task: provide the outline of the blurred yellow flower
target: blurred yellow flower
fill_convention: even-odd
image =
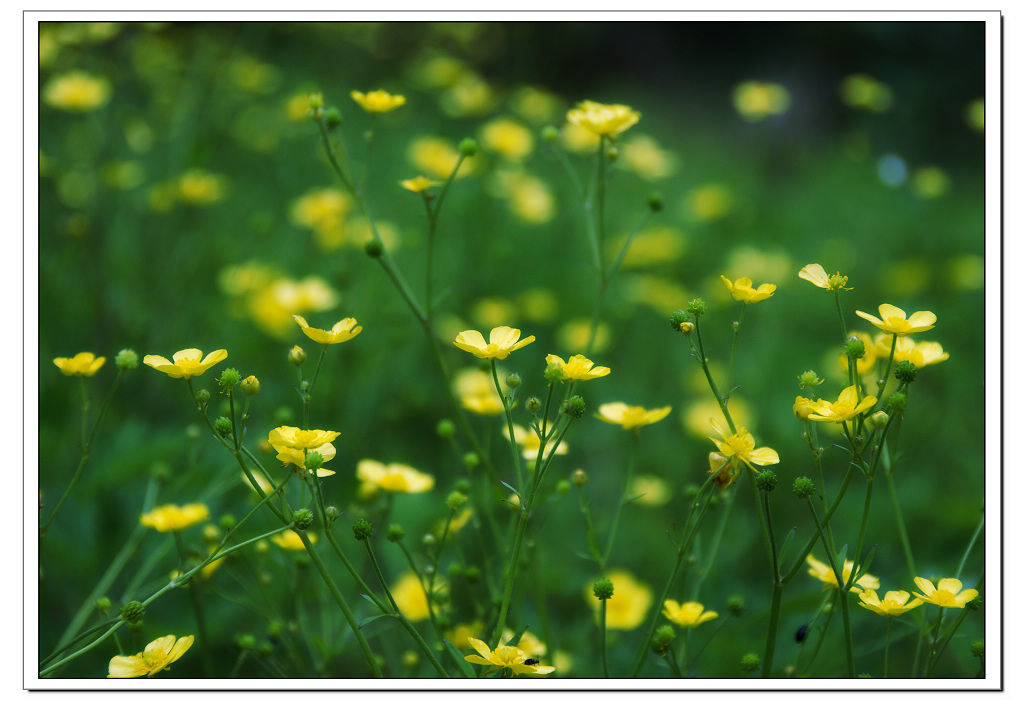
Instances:
[[[530,657],[539,657],[547,654],[547,645],[535,635],[526,630],[521,636],[516,646],[526,653]],[[505,627],[501,636],[502,644],[507,644],[515,635],[514,631]]]
[[[485,666],[493,666],[497,668],[486,672],[508,669],[513,675],[524,674],[548,674],[555,671],[555,667],[540,664],[528,657],[527,653],[518,647],[500,645],[492,651],[486,643],[476,638],[470,638],[469,642],[479,654],[466,656],[465,660],[470,663]]]
[[[559,300],[551,290],[544,288],[534,288],[520,293],[517,298],[518,305],[526,319],[542,323],[550,322],[557,318],[559,311]]]
[[[42,99],[46,104],[65,111],[84,113],[98,109],[108,103],[112,91],[110,81],[104,78],[96,77],[80,71],[74,71],[53,77],[42,90]]]
[[[932,329],[937,319],[935,314],[929,311],[914,312],[908,319],[905,311],[889,304],[883,304],[878,308],[881,319],[861,311],[854,311],[857,315],[869,321],[885,333],[903,336]]]
[[[745,81],[735,87],[732,96],[734,106],[739,114],[748,122],[758,122],[770,116],[785,113],[790,107],[791,100],[789,91],[783,86],[776,83],[753,81]]]
[[[532,429],[526,429],[514,424],[513,429],[517,445],[520,447],[522,456],[525,460],[532,461],[536,460],[540,452],[540,439],[538,434]],[[554,451],[553,455],[563,455],[567,453],[569,449],[568,444],[563,440]],[[545,457],[551,456],[550,446],[552,442],[550,439],[546,444]],[[509,439],[508,429],[503,426],[502,431],[505,438]]]
[[[210,353],[204,357],[202,351],[194,348],[187,348],[173,354],[173,363],[165,357],[157,355],[146,355],[143,360],[145,364],[174,378],[190,379],[194,375],[200,375],[211,367],[224,360],[229,355],[225,349],[220,349]]]
[[[612,371],[607,366],[595,366],[593,362],[580,354],[572,356],[567,362],[557,355],[549,354],[546,358],[547,365],[559,367],[562,371],[561,382],[568,380],[573,381],[585,381],[606,376]]]
[[[591,337],[591,326],[592,322],[590,318],[578,318],[566,322],[558,330],[556,335],[557,341],[562,348],[571,351],[579,351],[585,349]],[[609,326],[603,322],[599,322],[593,344],[589,349],[591,353],[598,353],[603,352],[610,342],[611,334]]]
[[[619,569],[610,571],[605,575],[615,588],[612,597],[607,600],[606,625],[608,629],[632,630],[642,624],[653,600],[653,595],[649,586],[633,577],[629,571]],[[599,612],[601,603],[593,594],[593,580],[587,584],[584,594],[587,604],[595,610]]]
[[[865,356],[856,360],[857,374],[862,375],[870,372],[875,366],[876,360],[877,338],[873,341],[871,335],[864,332],[854,331],[848,331],[848,338],[856,337],[864,343],[865,347]],[[848,372],[848,359],[844,352],[839,357],[840,365],[844,373]],[[888,357],[889,351],[886,350],[884,356]],[[885,338],[881,334],[879,338]]]
[[[880,113],[886,111],[891,107],[893,100],[892,91],[887,85],[864,74],[854,74],[846,77],[842,80],[839,91],[843,103],[851,107]]]
[[[473,304],[470,315],[473,321],[492,328],[501,324],[516,321],[519,317],[515,304],[504,298],[482,298]]]
[[[533,150],[534,144],[533,137],[530,131],[517,122],[508,118],[497,118],[487,123],[481,128],[480,135],[482,145],[492,151],[511,161],[520,161],[529,155]]]
[[[192,204],[203,205],[213,204],[224,199],[226,192],[226,180],[223,176],[215,175],[201,169],[191,169],[178,177],[176,186],[178,196],[183,202]]]
[[[506,359],[510,353],[532,343],[536,337],[532,335],[520,340],[521,331],[504,325],[491,329],[489,343],[484,340],[480,332],[473,330],[463,331],[457,335],[454,345],[480,358],[491,360],[495,358],[502,360]]]
[[[599,136],[581,127],[568,122],[563,127],[560,133],[562,142],[566,149],[575,152],[585,152],[593,150],[599,145],[600,141]]]
[[[493,108],[495,101],[495,96],[489,84],[473,71],[462,71],[453,83],[441,92],[439,96],[439,105],[444,113],[452,117],[478,116],[486,113]]]
[[[391,586],[391,593],[400,612],[411,622],[415,622],[427,619],[430,615],[425,592],[419,578],[412,571],[403,574],[398,581]],[[435,577],[435,590],[439,587],[440,580]]]
[[[209,518],[209,511],[206,505],[201,503],[194,503],[180,507],[170,504],[159,507],[141,515],[140,521],[143,525],[154,529],[160,532],[169,532],[182,530]]]
[[[133,656],[124,656],[118,655],[111,658],[108,669],[108,678],[133,678],[145,675],[152,676],[161,671],[170,669],[169,665],[179,659],[192,645],[194,641],[193,635],[178,639],[173,635],[168,635],[154,640],[147,645],[144,651]]]
[[[488,416],[504,414],[504,407],[500,398],[496,392],[492,376],[477,369],[473,368],[461,371],[454,376],[453,389],[459,398],[463,407],[477,414]],[[504,377],[499,370],[499,383]]]
[[[936,342],[916,342],[908,337],[897,337],[893,361],[897,363],[905,360],[910,362],[918,369],[928,365],[935,364],[943,362],[949,358],[949,354],[945,353],[940,343]],[[892,348],[892,335],[885,335],[881,334],[874,340],[874,349],[868,347],[867,351],[873,353],[873,358],[888,358]]]
[[[297,315],[293,315],[294,320],[298,324],[305,335],[315,342],[326,345],[342,343],[352,339],[362,331],[362,327],[358,325],[355,318],[346,318],[335,323],[330,331],[310,327],[304,317]]]
[[[670,226],[663,226],[640,232],[633,238],[621,264],[621,268],[631,268],[660,266],[678,259],[684,253],[686,244],[685,238],[679,230]],[[627,236],[623,236],[611,244],[608,253],[609,263],[617,256],[626,242]]]
[[[676,172],[679,161],[677,155],[661,148],[654,139],[646,135],[639,134],[631,137],[622,143],[620,150],[619,163],[644,178],[652,181],[670,177]]]
[[[386,491],[408,493],[421,493],[432,489],[434,485],[434,477],[423,473],[409,466],[398,463],[385,464],[373,460],[365,459],[358,462],[356,476],[361,483],[360,488],[360,496],[365,498],[374,494],[379,488]]]
[[[447,179],[452,173],[460,157],[459,151],[447,140],[428,136],[417,138],[410,143],[407,150],[407,156],[409,160],[418,170],[438,178]],[[467,158],[463,162],[455,179],[461,179],[472,172],[473,159]]]
[[[484,634],[483,623],[478,620],[470,624],[461,624],[455,627],[447,638],[456,649],[465,649],[471,647],[469,639]]]
[[[290,529],[271,537],[271,541],[280,547],[286,550],[297,551],[305,550],[305,547],[300,536],[295,530]],[[317,535],[311,531],[306,531],[306,534],[311,544],[317,543]]]
[[[297,281],[287,278],[277,278],[261,288],[257,287],[245,295],[246,307],[252,319],[266,331],[279,338],[290,338],[294,322],[293,315],[298,312],[320,312],[333,308],[338,303],[338,296],[322,278],[313,276]]]
[[[844,388],[835,402],[820,400],[810,405],[814,411],[807,416],[808,420],[837,422],[846,421],[869,409],[878,401],[874,395],[867,395],[858,403],[856,386],[852,385]]]
[[[538,124],[549,122],[554,119],[559,112],[560,100],[554,95],[548,91],[540,88],[529,86],[524,86],[514,91],[509,98],[509,105],[517,114],[530,121]]]
[[[275,485],[258,471],[252,471],[251,473],[253,477],[260,489],[265,494],[270,494],[276,488]],[[243,471],[240,475],[244,482],[251,488],[253,488],[252,483]]]
[[[519,173],[508,182],[507,188],[511,211],[518,217],[529,224],[542,224],[548,222],[554,217],[556,210],[555,198],[545,182],[534,176],[523,173]]]
[[[809,566],[808,573],[813,577],[826,583],[823,589],[830,587],[838,588],[837,580],[834,571],[826,562],[820,561],[810,554],[805,558]],[[850,592],[860,594],[866,589],[878,590],[880,581],[876,577],[865,572],[861,571],[850,588]],[[847,584],[853,572],[854,562],[846,559],[843,568],[843,585]]]
[[[98,371],[106,361],[106,357],[101,357],[97,358],[93,353],[86,352],[82,352],[71,358],[63,357],[54,358],[53,362],[61,371],[65,375],[71,376],[72,375],[91,377]]]
[[[622,402],[614,402],[601,405],[596,417],[604,421],[622,426],[625,430],[637,429],[664,419],[671,411],[671,406],[667,406],[653,410],[648,410],[639,406],[629,406]]]
[[[695,436],[702,439],[706,436],[708,421],[713,418],[721,416],[722,412],[718,402],[712,397],[703,396],[707,386],[702,373],[697,369],[697,373],[701,378],[700,382],[695,379],[691,386],[695,392],[700,392],[699,399],[692,400],[682,418],[683,426]],[[735,394],[729,398],[729,410],[735,421],[747,422],[748,428],[756,428],[757,424],[756,411],[741,397]],[[696,389],[703,385],[703,390]]]
[[[647,475],[638,475],[633,477],[629,487],[628,495],[632,502],[639,505],[651,507],[660,506],[668,502],[671,497],[671,490],[665,480],[659,477]]]
[[[692,601],[681,604],[674,600],[666,600],[664,606],[663,613],[670,621],[679,626],[689,628],[696,627],[705,622],[718,618],[718,613],[713,611],[706,611],[701,603]]]
[[[569,110],[567,114],[567,119],[570,123],[586,130],[596,135],[613,137],[627,130],[639,121],[641,114],[622,104],[608,105],[586,100],[579,103],[576,108]]]
[[[924,603],[922,599],[916,599],[907,604],[911,594],[903,590],[886,592],[883,600],[879,599],[876,590],[870,588],[859,594],[860,600],[859,605],[877,614],[890,617],[898,616]]]
[[[415,178],[403,180],[400,183],[401,187],[411,192],[418,193],[424,192],[434,186],[441,185],[443,181],[434,180],[421,176]]]
[[[934,199],[946,194],[950,190],[951,182],[948,173],[937,166],[929,165],[916,169],[911,177],[911,190],[919,197],[927,199]]]
[[[389,112],[405,104],[406,100],[404,96],[400,95],[393,95],[383,90],[376,90],[366,93],[355,91],[351,91],[351,98],[355,100],[364,110],[370,113],[384,113]]]
[[[290,210],[290,218],[293,223],[318,231],[329,233],[341,230],[345,219],[352,207],[352,200],[346,193],[334,188],[321,188],[310,191],[296,199],[292,204]]]
[[[723,275],[720,277],[729,290],[735,300],[742,301],[747,304],[757,303],[765,300],[771,297],[774,293],[776,289],[776,284],[762,284],[755,289],[752,287],[752,280],[748,277],[741,277],[734,283]]]
[[[776,451],[767,447],[754,448],[755,440],[745,427],[739,426],[735,435],[729,433],[720,426],[715,420],[710,419],[712,427],[723,439],[708,438],[716,445],[723,456],[728,457],[735,457],[749,464],[764,465],[779,463],[779,457]]]
[[[983,134],[985,125],[985,104],[984,99],[977,99],[970,102],[965,109],[965,121],[970,128]]]
[[[687,204],[691,214],[700,222],[710,222],[716,220],[728,214],[731,208],[731,198],[729,192],[723,185],[709,184],[691,191],[687,197]]]
[[[630,302],[645,305],[659,312],[670,312],[676,309],[679,304],[687,303],[691,298],[688,292],[674,281],[645,274],[626,274],[622,280],[622,290],[625,298]]]
[[[941,607],[956,608],[964,608],[965,604],[975,599],[979,593],[976,589],[962,590],[962,582],[954,578],[939,579],[937,588],[930,580],[922,577],[915,577],[915,582],[924,595],[915,591],[914,595],[921,600]]]

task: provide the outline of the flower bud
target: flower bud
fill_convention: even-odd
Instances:
[[[755,653],[747,653],[740,659],[740,666],[743,671],[749,673],[756,671],[760,667],[761,661],[759,655]]]
[[[522,383],[522,379],[518,373],[510,373],[506,378],[506,385],[510,388],[514,389],[519,387]]]
[[[122,349],[115,357],[115,365],[122,370],[132,370],[138,367],[138,355],[134,350],[128,349]]]
[[[690,316],[685,310],[676,310],[670,317],[670,324],[673,329],[678,331],[683,332],[683,326],[690,323]]]
[[[470,471],[480,465],[480,461],[479,456],[474,452],[468,452],[463,455],[463,463],[466,468]]]
[[[364,249],[365,253],[370,257],[375,259],[380,258],[383,252],[383,243],[379,238],[374,237],[365,242]]]
[[[600,600],[608,600],[614,595],[614,584],[607,578],[602,578],[593,583],[593,593],[596,598]]]
[[[536,397],[530,397],[526,403],[526,408],[528,412],[534,413],[538,412],[542,405],[540,399]]]
[[[472,157],[478,152],[478,144],[473,138],[465,138],[459,143],[458,148],[459,153],[467,157]]]
[[[217,418],[213,423],[216,430],[222,437],[226,437],[231,434],[233,428],[233,424],[230,418],[222,416]]]
[[[699,316],[704,315],[707,311],[707,306],[703,299],[695,298],[688,304],[687,312],[694,316]]]
[[[241,379],[239,371],[234,368],[227,368],[222,372],[218,382],[221,386],[223,392],[230,392],[240,383]]]
[[[865,354],[865,346],[862,340],[856,336],[852,336],[846,341],[845,351],[847,358],[855,360],[864,358]]]
[[[559,131],[555,126],[547,125],[541,131],[541,138],[546,142],[551,143],[559,139]]]
[[[656,192],[649,195],[647,202],[649,209],[653,212],[660,212],[663,208],[663,197],[661,193]]]
[[[467,582],[472,584],[480,581],[482,573],[478,566],[468,566],[465,571],[465,577]]]
[[[219,520],[219,524],[221,528],[225,530],[229,530],[233,528],[237,525],[237,519],[232,514],[228,513],[221,516]]]
[[[455,483],[455,490],[465,495],[468,495],[472,487],[470,480],[463,478],[459,478]]]
[[[464,506],[468,498],[462,493],[458,491],[453,491],[446,499],[446,505],[451,511],[456,512]]]
[[[772,470],[762,470],[756,477],[756,485],[759,490],[769,492],[773,491],[777,484],[777,477]]]
[[[326,518],[330,521],[337,519],[340,514],[339,510],[336,506],[332,505],[326,507],[325,512]]]
[[[566,413],[575,419],[581,418],[584,414],[586,410],[585,400],[581,396],[575,395],[566,402],[565,409]]]
[[[888,414],[880,410],[872,414],[868,419],[870,426],[877,430],[881,430],[885,428],[889,420]]]
[[[583,469],[576,469],[571,475],[571,481],[573,485],[580,487],[584,486],[588,481],[588,476]]]
[[[666,655],[672,642],[676,639],[676,633],[671,625],[662,625],[656,630],[651,642],[651,650],[662,657]]]
[[[556,484],[556,493],[563,496],[568,493],[571,489],[572,485],[569,481],[562,479],[564,480],[559,480]]]
[[[102,614],[105,615],[110,610],[112,605],[110,599],[105,596],[97,599],[94,603],[95,608]]]
[[[815,485],[808,477],[798,477],[794,482],[793,489],[794,493],[798,498],[807,499],[815,493]]]
[[[815,371],[811,370],[807,370],[798,376],[798,383],[801,390],[808,387],[813,387],[824,382],[824,379],[818,377]]]
[[[293,514],[292,523],[293,528],[300,531],[308,529],[312,524],[314,520],[314,513],[307,508],[303,508],[295,511]]]
[[[352,528],[354,536],[357,541],[365,541],[369,539],[373,531],[373,527],[370,521],[363,518],[360,518],[354,523]]]
[[[739,616],[744,612],[745,606],[745,602],[743,598],[738,596],[733,596],[728,599],[726,603],[726,608],[729,614],[735,616]]]
[[[890,395],[887,401],[888,407],[894,412],[902,412],[906,409],[907,403],[907,395],[903,392],[895,392]]]
[[[917,370],[912,362],[904,360],[897,365],[895,371],[895,378],[901,382],[909,384],[916,380]]]
[[[421,542],[424,548],[431,549],[437,545],[437,538],[433,534],[427,533],[422,537]]]
[[[250,396],[260,392],[260,382],[254,375],[250,375],[241,382],[241,389],[243,393]]]
[[[323,466],[324,458],[322,454],[315,450],[310,450],[306,452],[304,460],[304,465],[307,470],[318,470]]]
[[[308,95],[309,106],[311,110],[317,110],[322,109],[324,105],[323,96],[322,92],[316,92]]]
[[[449,419],[442,419],[437,426],[437,433],[441,438],[448,439],[454,436],[455,432],[455,424]]]
[[[412,650],[407,650],[402,654],[401,661],[403,667],[409,670],[415,669],[419,664],[420,658],[416,651]]]
[[[971,654],[976,657],[980,658],[984,658],[984,652],[985,644],[984,640],[976,640],[970,645]]]
[[[405,535],[404,529],[400,524],[394,523],[389,526],[386,536],[388,541],[393,542],[397,542],[403,539]]]
[[[609,162],[616,162],[620,154],[620,151],[618,147],[614,145],[610,145],[607,150],[606,154]]]
[[[210,399],[211,395],[209,391],[205,388],[201,388],[195,392],[195,400],[198,404],[203,405],[207,403]]]
[[[254,650],[256,645],[256,640],[254,635],[250,634],[239,634],[234,637],[235,644],[240,648],[244,650]]]
[[[306,358],[306,353],[300,346],[296,345],[288,352],[288,360],[292,365],[299,366],[305,362]]]
[[[325,124],[328,129],[333,129],[340,125],[342,120],[341,114],[339,109],[335,107],[331,107],[324,112],[324,118]]]
[[[122,605],[119,611],[119,615],[128,625],[135,625],[141,623],[145,615],[145,609],[142,603],[137,601],[130,601]]]
[[[552,383],[562,380],[564,374],[562,368],[557,364],[552,363],[547,365],[544,372],[544,378]]]

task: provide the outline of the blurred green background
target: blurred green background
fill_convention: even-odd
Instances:
[[[662,194],[665,208],[650,220],[610,288],[599,347],[586,354],[613,373],[580,389],[593,413],[603,401],[674,408],[669,419],[643,430],[636,469],[662,479],[670,495],[656,506],[627,506],[612,560],[660,593],[674,557],[667,533],[686,518],[688,486],[704,481],[711,431],[686,425],[693,409],[708,399],[707,385],[667,316],[698,295],[710,304],[704,333],[722,375],[738,310],[718,275],[778,284],[776,296],[747,310],[732,378],[749,430],[781,455],[775,529],[806,536],[812,524],[790,493],[792,479],[812,471],[800,423],[791,415],[797,375],[810,367],[827,379],[817,396],[838,395],[840,331],[832,297],[795,276],[812,261],[851,277],[843,302],[849,329],[871,331],[852,311],[876,312],[880,303],[937,313],[937,327],[922,338],[941,342],[950,359],[920,371],[899,442],[897,484],[920,575],[951,577],[984,510],[984,203],[984,25],[968,22],[220,23],[42,23],[40,27],[39,333],[40,475],[43,516],[59,497],[79,461],[80,393],[51,360],[89,350],[109,361],[87,385],[96,405],[114,378],[113,356],[122,348],[167,356],[182,348],[228,349],[230,357],[196,381],[207,388],[225,365],[261,378],[248,429],[252,439],[302,416],[286,352],[295,343],[317,352],[289,318],[297,312],[322,329],[349,315],[366,329],[354,341],[330,349],[312,404],[312,426],[341,431],[328,496],[347,516],[368,515],[377,527],[377,546],[393,579],[404,570],[404,559],[381,535],[391,519],[404,523],[411,547],[445,515],[444,499],[464,472],[450,446],[435,435],[438,420],[453,416],[422,332],[382,270],[360,249],[368,233],[328,167],[305,97],[315,91],[342,114],[340,133],[360,175],[371,119],[348,95],[380,88],[406,96],[408,104],[377,119],[366,197],[415,293],[422,296],[426,229],[420,197],[401,189],[398,181],[445,168],[448,153],[465,136],[478,139],[482,150],[445,198],[437,250],[438,333],[451,370],[475,367],[477,360],[449,345],[460,330],[512,324],[538,340],[501,364],[523,375],[522,395],[543,394],[543,355],[574,355],[593,306],[595,287],[579,198],[540,131],[549,124],[563,130],[560,144],[585,180],[592,163],[565,128],[565,111],[583,99],[630,105],[643,119],[622,136],[610,186],[608,240],[617,245],[639,219],[652,192]],[[184,385],[144,366],[126,375],[102,424],[86,473],[40,549],[40,653],[48,654],[136,524],[151,476],[163,473],[157,503],[205,501],[214,515],[245,515],[253,499],[231,459],[200,432]],[[345,647],[347,630],[312,572],[293,575],[293,555],[271,550],[260,562],[231,560],[206,585],[215,676],[228,675],[238,655],[233,636],[247,633],[272,644],[271,662],[243,664],[239,675],[362,676],[363,663]],[[585,532],[575,491],[544,504],[529,532],[536,542],[514,614],[555,649],[574,655],[573,677],[600,674],[586,589],[598,570],[585,557]],[[723,614],[727,597],[743,596],[748,610],[715,638],[694,669],[700,676],[739,676],[739,656],[761,651],[771,586],[749,486],[740,481],[725,541],[699,595],[706,606]],[[569,432],[570,452],[552,467],[551,484],[581,467],[600,530],[606,531],[628,461],[629,435],[588,415]],[[374,504],[357,500],[355,461],[403,461],[437,477],[433,492],[398,498],[390,520],[374,520]],[[911,590],[884,489],[876,487],[867,542],[878,547],[871,568],[886,589]],[[779,674],[800,652],[791,635],[814,614],[821,585],[807,577],[787,587],[776,662]],[[162,597],[126,651],[161,635],[193,632],[191,605],[183,592]],[[859,666],[879,677],[885,622],[855,609]],[[941,675],[974,676],[968,644],[981,635],[983,614],[967,621],[939,670]],[[864,487],[858,480],[834,523],[840,539],[855,543]],[[121,592],[165,536],[152,531],[108,593],[117,608]],[[415,675],[397,662],[409,643],[400,630],[370,628],[391,657],[386,674]],[[511,466],[497,420],[469,416],[509,477]],[[480,565],[502,545],[467,537],[445,559]],[[824,677],[843,673],[837,619],[813,671]],[[613,634],[611,667],[627,668],[645,627]],[[62,675],[103,677],[113,647],[68,664]],[[171,551],[140,578],[144,590],[157,590],[178,561]],[[984,548],[978,546],[961,576],[969,588],[984,574]],[[198,652],[175,663],[174,676],[203,676]],[[487,133],[499,118],[526,129],[530,146],[514,131]],[[838,450],[827,460],[836,485],[846,468]],[[75,93],[58,83],[76,71],[88,76]],[[267,632],[274,620],[299,625],[276,636]],[[453,584],[455,601],[483,593]],[[322,637],[324,647],[281,642]],[[272,524],[255,518],[252,536]],[[653,660],[646,673],[669,674]]]

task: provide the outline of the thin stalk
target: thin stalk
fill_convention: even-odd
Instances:
[[[599,561],[602,573],[604,572],[608,560],[609,560],[614,543],[622,511],[625,505],[629,493],[629,489],[635,466],[635,461],[639,438],[639,428],[633,430],[629,462],[622,493],[613,520],[609,535],[607,546],[604,555]]]

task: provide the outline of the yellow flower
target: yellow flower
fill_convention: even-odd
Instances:
[[[285,550],[300,551],[306,549],[300,536],[295,530],[290,529],[271,537],[270,540],[277,545]],[[317,536],[312,531],[307,531],[306,534],[309,539],[311,544],[315,544],[317,540]]]
[[[879,600],[876,590],[868,589],[861,593],[859,605],[880,615],[892,617],[899,616],[911,609],[924,603],[920,598],[906,604],[911,594],[905,591],[887,591],[883,600]]]
[[[434,180],[421,176],[412,179],[402,180],[399,185],[407,190],[416,193],[421,193],[429,189],[430,187],[442,184],[442,181]]]
[[[679,161],[676,154],[661,149],[655,140],[645,135],[636,135],[621,145],[620,158],[621,164],[648,180],[656,180],[669,177],[676,172],[676,167]]]
[[[759,285],[755,290],[752,285],[752,280],[748,277],[741,277],[734,283],[722,275],[721,278],[731,293],[734,299],[738,301],[742,301],[747,304],[757,303],[765,300],[772,296],[776,289],[776,285],[767,283]]]
[[[300,468],[305,468],[305,460],[307,452],[316,451],[323,457],[324,462],[330,461],[336,454],[336,450],[332,442],[340,433],[335,431],[313,430],[304,430],[290,426],[282,426],[270,431],[268,438],[269,443],[277,452],[277,459],[288,464],[294,465]],[[333,475],[335,471],[319,468],[317,472],[318,477],[325,477]]]
[[[815,413],[818,407],[824,407],[828,404],[820,399],[813,401],[808,398],[801,396],[797,396],[793,408],[795,416],[802,421],[810,420],[810,415]]]
[[[343,343],[353,338],[361,332],[362,327],[357,325],[356,318],[346,318],[334,324],[330,331],[310,327],[304,317],[293,314],[293,318],[305,334],[315,342],[326,345]]]
[[[518,123],[507,118],[498,118],[485,125],[481,130],[481,140],[484,146],[506,158],[513,161],[520,161],[531,153],[533,149],[533,138],[529,130]]]
[[[560,380],[583,381],[605,376],[611,372],[607,366],[594,366],[593,362],[580,354],[572,356],[568,362],[556,355],[550,354],[546,357],[546,361],[549,366],[556,366],[562,369],[562,376]]]
[[[841,288],[848,291],[854,288],[845,288],[848,278],[837,273],[833,275],[828,275],[820,264],[809,264],[802,268],[798,274],[799,277],[808,281],[818,287],[830,291],[835,291]]]
[[[222,200],[225,195],[227,183],[225,178],[207,172],[200,169],[193,169],[182,174],[177,180],[177,193],[183,202],[200,205],[212,204]]]
[[[709,476],[713,476],[721,489],[725,489],[733,483],[740,473],[733,468],[733,458],[724,456],[719,452],[711,452],[709,455]]]
[[[50,106],[67,111],[76,112],[88,112],[104,106],[109,100],[111,93],[111,84],[106,78],[97,78],[80,71],[73,71],[50,80],[42,92],[43,101]]]
[[[911,362],[918,369],[924,366],[943,362],[949,358],[949,354],[944,352],[942,346],[937,342],[916,342],[908,337],[897,337],[894,362],[898,363],[904,360]],[[892,336],[879,335],[874,342],[875,347],[873,353],[874,358],[888,358],[892,347]],[[870,354],[872,349],[867,349]]]
[[[405,104],[406,100],[404,96],[400,95],[394,95],[382,90],[376,90],[365,94],[358,91],[351,91],[351,97],[366,111],[372,113],[384,113],[389,112]]]
[[[173,363],[165,357],[157,355],[146,355],[143,360],[145,364],[174,378],[182,378],[189,379],[194,375],[200,375],[214,365],[222,361],[227,357],[228,353],[225,349],[220,349],[210,353],[204,357],[202,351],[194,348],[189,348],[173,353]]]
[[[497,669],[508,669],[513,675],[524,674],[548,674],[555,671],[555,667],[543,665],[536,663],[526,664],[527,660],[533,662],[523,650],[518,647],[500,645],[493,652],[486,643],[476,638],[470,638],[469,642],[478,653],[478,655],[466,655],[465,660],[473,664],[488,666],[493,666]]]
[[[976,598],[978,594],[978,590],[970,589],[961,591],[962,585],[960,580],[953,578],[947,578],[939,580],[937,589],[929,580],[921,577],[915,577],[915,582],[923,593],[923,595],[915,591],[913,595],[924,601],[941,607],[958,608],[964,608],[965,604]]]
[[[776,83],[753,81],[744,81],[735,87],[732,97],[734,106],[739,114],[748,122],[758,122],[769,116],[785,113],[789,109],[791,101],[789,91],[783,86]]]
[[[857,315],[869,321],[885,333],[903,336],[932,329],[936,320],[936,315],[928,311],[919,311],[912,314],[908,319],[905,311],[889,304],[883,304],[878,308],[881,319],[861,311],[854,311]]]
[[[713,428],[725,441],[721,441],[714,438],[710,438],[717,446],[722,455],[729,457],[735,457],[750,464],[763,465],[779,463],[779,457],[776,451],[767,447],[754,448],[755,441],[752,435],[742,426],[738,427],[735,435],[727,433],[713,418],[710,422]]]
[[[407,147],[407,155],[410,162],[420,170],[430,175],[445,179],[449,177],[458,163],[461,155],[457,149],[447,140],[429,136],[415,138]],[[472,172],[473,159],[464,159],[455,179],[461,179]]]
[[[463,331],[458,334],[454,343],[457,347],[478,357],[490,360],[496,358],[503,360],[512,352],[532,343],[536,338],[532,335],[520,340],[520,330],[505,326],[500,326],[492,329],[490,333],[490,342],[485,342],[481,333],[474,330]]]
[[[133,656],[113,656],[109,663],[108,678],[132,678],[145,675],[150,677],[163,670],[170,669],[169,665],[179,659],[192,645],[195,637],[191,635],[176,640],[175,635],[169,635],[154,640],[147,645],[144,651]]]
[[[69,376],[74,375],[89,377],[93,376],[105,362],[105,357],[101,357],[97,358],[93,353],[86,352],[82,352],[71,358],[59,357],[54,359],[53,363],[60,369],[62,373]]]
[[[251,473],[255,481],[264,494],[269,494],[275,490],[275,485],[258,471],[252,471]],[[253,488],[252,483],[243,471],[240,476],[249,487],[249,488]]]
[[[401,613],[411,622],[415,622],[427,619],[430,615],[427,604],[427,598],[422,584],[416,574],[410,571],[403,574],[399,581],[391,586],[392,596]],[[435,591],[444,587],[445,582],[438,576],[434,581]]]
[[[632,503],[643,506],[654,507],[661,506],[669,501],[672,493],[668,484],[660,477],[649,475],[638,475],[633,477],[629,487],[628,495]]]
[[[718,618],[718,613],[711,611],[704,611],[704,606],[697,602],[686,602],[681,605],[673,600],[666,600],[664,605],[663,614],[672,622],[682,627],[696,627],[703,623]]]
[[[477,414],[488,416],[498,415],[504,413],[504,406],[496,391],[492,377],[488,374],[474,368],[462,371],[455,376],[453,387],[454,391],[459,395],[463,407]],[[499,380],[505,377],[499,372]]]
[[[631,573],[625,570],[611,570],[605,576],[612,582],[614,590],[613,596],[607,600],[606,624],[608,629],[633,629],[642,624],[653,600],[651,589],[646,584],[636,580]],[[586,598],[589,605],[596,610],[600,609],[600,602],[593,594],[592,590],[594,581],[590,581],[586,588]]]
[[[540,443],[540,439],[537,433],[532,429],[527,430],[517,425],[513,425],[513,431],[515,435],[517,445],[521,448],[521,453],[524,459],[531,461],[536,460],[539,454]],[[568,444],[562,440],[554,452],[555,455],[565,455],[568,451]],[[508,428],[501,428],[506,439],[509,439]],[[551,453],[550,449],[546,449],[545,456],[549,456]],[[546,446],[550,446],[551,441],[546,442]]]
[[[159,507],[141,515],[140,520],[143,525],[153,528],[160,532],[180,531],[209,518],[209,511],[206,505],[201,503],[194,503],[181,507],[171,504]]]
[[[809,554],[805,560],[810,567],[808,573],[813,577],[824,582],[826,587],[838,588],[837,580],[833,570],[827,563],[817,560],[814,556]],[[860,594],[866,589],[878,590],[879,584],[878,578],[862,571],[850,588],[850,592]],[[845,559],[843,569],[843,581],[844,585],[848,582],[853,570],[854,562]]]
[[[834,402],[819,400],[811,405],[814,411],[807,416],[808,419],[816,421],[826,421],[837,422],[850,420],[856,415],[869,409],[878,401],[874,395],[867,395],[858,404],[856,386],[851,385],[845,388],[840,394],[838,399]]]
[[[622,402],[615,402],[601,405],[596,417],[607,422],[620,425],[626,430],[635,429],[657,422],[665,418],[671,411],[671,406],[667,406],[653,410],[648,410],[639,406],[629,406]]]
[[[432,489],[434,485],[434,478],[406,465],[398,463],[384,464],[373,460],[365,459],[358,462],[357,467],[357,477],[361,483],[360,495],[365,497],[379,489],[396,492],[413,493],[420,493]]]
[[[640,113],[632,110],[629,106],[619,104],[609,105],[587,100],[579,103],[577,107],[568,111],[567,118],[570,123],[599,136],[615,136],[625,131],[637,123],[641,117]]]

